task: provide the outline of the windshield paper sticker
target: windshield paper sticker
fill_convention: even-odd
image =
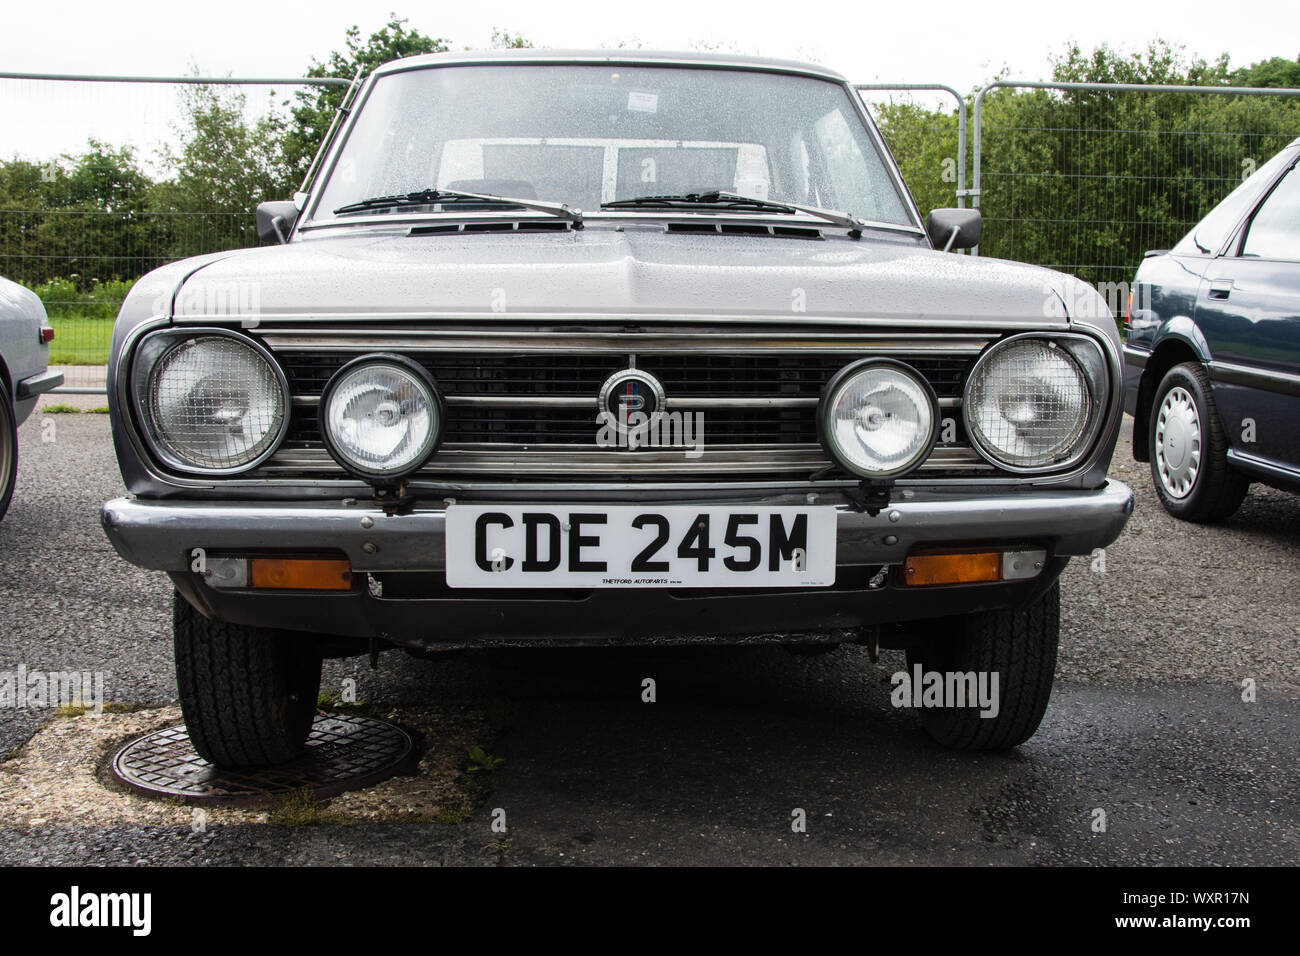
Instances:
[[[628,97],[627,111],[634,111],[652,113],[656,113],[658,104],[658,93],[630,91]]]

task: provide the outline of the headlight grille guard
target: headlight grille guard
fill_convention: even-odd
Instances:
[[[279,362],[267,348],[253,338],[228,328],[214,327],[165,327],[143,332],[130,348],[126,374],[120,376],[135,432],[142,440],[153,458],[168,468],[186,475],[208,477],[236,476],[255,469],[274,455],[288,434],[291,418],[292,398],[287,378]],[[205,468],[180,461],[161,445],[145,407],[151,373],[157,363],[177,345],[205,337],[229,338],[250,349],[266,362],[273,373],[281,395],[283,413],[272,440],[256,457],[237,466],[225,468]]]
[[[1000,471],[1021,476],[1050,475],[1068,471],[1091,457],[1109,417],[1116,381],[1108,351],[1099,339],[1083,332],[1030,331],[1004,337],[990,343],[973,364],[963,389],[962,415],[971,446],[981,457]],[[1016,343],[1028,341],[1047,341],[1059,344],[1080,367],[1089,390],[1089,418],[1072,454],[1068,458],[1035,466],[1018,466],[1001,460],[983,447],[970,423],[971,405],[969,398],[970,388],[980,367],[991,355]]]

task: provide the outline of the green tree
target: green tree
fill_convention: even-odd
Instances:
[[[407,26],[407,20],[390,13],[390,21],[363,41],[359,27],[354,25],[346,31],[345,49],[332,52],[325,62],[313,61],[306,75],[310,77],[353,79],[359,72],[364,75],[386,62],[409,56],[447,51],[451,48],[448,40],[428,36]],[[325,135],[345,92],[344,87],[301,88],[295,95],[296,103],[282,131],[282,149],[292,190],[302,180]]]
[[[185,87],[182,92],[184,119],[179,150],[165,145],[161,159],[171,178],[157,187],[158,205],[168,213],[170,255],[175,258],[217,250],[257,244],[253,212],[257,202],[281,196],[289,176],[279,133],[282,125],[273,113],[249,122],[245,94],[227,87],[205,85]]]
[[[1094,284],[1129,281],[1145,249],[1170,247],[1253,168],[1288,142],[1300,120],[1300,103],[1274,98],[1156,92],[1004,90],[985,98],[981,206],[986,216],[986,236],[981,252],[1065,269]],[[1053,62],[1052,79],[1063,82],[1229,86],[1235,80],[1226,55],[1210,63],[1159,40],[1139,52],[1123,54],[1103,45],[1086,54],[1073,44]]]
[[[31,284],[41,281],[41,265],[44,260],[38,238],[50,207],[46,197],[53,198],[53,191],[46,188],[43,177],[52,181],[56,175],[66,179],[66,170],[59,169],[53,162],[44,165],[16,158],[0,163],[0,274],[15,281]]]
[[[44,163],[16,160],[0,163],[0,273],[32,286],[57,278],[70,278],[81,292],[88,290],[96,283],[116,279],[132,278],[161,261],[155,207],[155,184],[141,168],[132,149],[112,147],[91,139],[85,152]]]
[[[1293,61],[1280,57],[1274,57],[1232,72],[1232,85],[1252,87],[1275,88],[1300,88],[1300,57]]]
[[[984,97],[980,205],[985,221],[980,253],[1061,268],[1095,284],[1128,282],[1147,248],[1168,248],[1248,174],[1293,138],[1300,125],[1300,98],[1147,92],[999,89]],[[1161,84],[1211,86],[1294,86],[1298,64],[1278,57],[1235,70],[1225,55],[1213,61],[1188,56],[1182,49],[1158,40],[1136,52],[1121,52],[1104,45],[1087,52],[1072,44],[1052,60],[1052,79],[1061,82]],[[956,115],[950,110],[930,110],[911,104],[877,106],[881,128],[922,211],[951,201],[950,185],[941,174],[945,158],[955,154]]]
[[[957,135],[959,126],[957,110],[930,110],[912,101],[875,103],[873,113],[921,213],[925,216],[932,209],[956,205]]]
[[[534,43],[517,34],[512,34],[505,30],[493,26],[490,46],[494,49],[513,49],[532,48]]]
[[[1198,57],[1188,58],[1181,47],[1156,38],[1143,49],[1128,53],[1118,51],[1104,43],[1087,54],[1072,42],[1063,53],[1052,57],[1052,79],[1059,82],[1226,85],[1228,81],[1228,57],[1225,53],[1212,63]]]

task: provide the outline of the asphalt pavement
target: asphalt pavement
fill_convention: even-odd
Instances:
[[[462,823],[298,826],[90,827],[68,820],[0,833],[0,863],[558,863],[975,864],[1294,864],[1300,860],[1300,498],[1255,485],[1238,515],[1220,528],[1179,523],[1159,509],[1146,469],[1128,456],[1127,427],[1112,473],[1135,488],[1138,508],[1123,537],[1102,555],[1074,561],[1063,578],[1063,631],[1056,690],[1042,729],[1029,743],[1007,754],[953,754],[930,743],[910,714],[889,706],[889,676],[903,661],[886,652],[876,664],[857,646],[810,658],[764,647],[476,652],[430,663],[389,652],[374,673],[364,661],[331,662],[324,677],[327,690],[353,676],[361,698],[378,707],[435,702],[508,714],[490,748],[503,762],[473,815]],[[100,531],[97,508],[122,490],[104,414],[37,414],[20,429],[20,479],[11,511],[0,525],[0,669],[104,671],[110,700],[153,706],[173,701],[168,581],[120,561]],[[49,710],[0,708],[0,758],[18,748],[50,715]],[[656,702],[641,700],[645,677],[656,681]],[[494,811],[505,811],[507,835],[491,830]]]

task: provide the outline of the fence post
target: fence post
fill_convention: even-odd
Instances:
[[[862,91],[870,90],[877,91],[922,91],[945,92],[954,97],[958,105],[958,127],[956,200],[958,208],[964,208],[967,191],[965,187],[966,168],[967,110],[965,98],[953,87],[941,84],[854,84],[855,89]]]

